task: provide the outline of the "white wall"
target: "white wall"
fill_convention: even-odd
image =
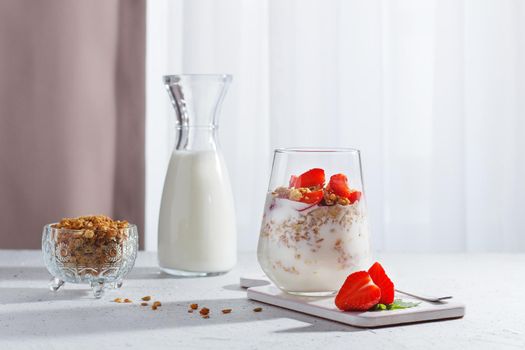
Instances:
[[[163,179],[173,138],[173,123],[168,98],[162,86],[161,76],[166,73],[232,73],[234,81],[224,103],[221,124],[221,141],[233,184],[238,220],[240,250],[255,250],[272,148],[287,146],[333,146],[354,147],[362,150],[366,189],[371,219],[374,250],[398,251],[525,251],[525,217],[522,204],[525,199],[525,127],[525,71],[523,64],[525,57],[525,3],[518,0],[493,1],[487,0],[377,0],[365,1],[224,0],[148,1],[146,247],[155,250],[157,218]]]
[[[271,151],[269,143],[268,109],[267,38],[266,22],[267,4],[263,2],[252,2],[251,6],[238,6],[240,2],[223,1],[219,7],[214,1],[186,3],[182,1],[163,1],[148,1],[147,88],[146,160],[146,250],[156,250],[157,240],[157,223],[164,176],[174,140],[174,115],[161,80],[162,75],[180,73],[233,73],[233,82],[222,107],[219,137],[230,173],[236,204],[240,250],[254,250],[256,242],[268,177]],[[257,159],[256,169],[252,159]],[[244,170],[247,165],[251,168]]]

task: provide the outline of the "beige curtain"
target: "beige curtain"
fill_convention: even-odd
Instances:
[[[143,226],[144,201],[145,17],[145,0],[86,1],[52,0],[42,1],[0,0],[0,248],[40,248],[41,226],[67,216],[101,213],[136,223],[141,231]]]

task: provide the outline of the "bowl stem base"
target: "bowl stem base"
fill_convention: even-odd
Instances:
[[[98,299],[102,297],[104,293],[104,282],[101,280],[95,280],[91,281],[90,285],[92,289],[94,296]]]
[[[55,292],[59,290],[65,283],[64,281],[56,277],[55,277],[50,280],[49,285],[50,290]]]

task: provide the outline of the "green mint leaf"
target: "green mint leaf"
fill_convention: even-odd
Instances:
[[[383,304],[376,304],[372,309],[371,311],[380,311],[385,310],[387,309],[387,305]]]
[[[404,301],[401,299],[395,299],[393,303],[388,305],[382,304],[378,304],[373,307],[370,311],[386,311],[404,309],[418,306],[421,303],[410,302]]]

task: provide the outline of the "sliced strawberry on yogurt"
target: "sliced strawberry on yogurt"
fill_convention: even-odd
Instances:
[[[311,204],[316,204],[320,202],[323,198],[324,194],[322,189],[320,190],[304,193],[303,193],[302,197],[298,200],[301,202]]]
[[[289,187],[291,188],[295,187],[295,183],[297,182],[298,176],[292,175],[291,176],[289,182]]]
[[[345,174],[336,174],[331,177],[327,189],[332,192],[338,196],[346,198],[349,200],[350,204],[352,204],[357,201],[361,198],[361,191],[352,190],[350,189],[348,179]]]
[[[350,193],[348,197],[347,197],[351,205],[352,204],[355,202],[360,200],[361,196],[361,192],[359,191],[354,191]]]
[[[292,175],[289,183],[289,187],[299,188],[323,187],[325,182],[325,173],[323,169],[317,168],[313,168],[302,174],[298,176]]]
[[[349,275],[342,286],[335,299],[335,304],[340,310],[347,311],[364,311],[368,310],[377,304],[381,298],[381,290],[373,281],[368,272],[364,271],[359,271]]]

